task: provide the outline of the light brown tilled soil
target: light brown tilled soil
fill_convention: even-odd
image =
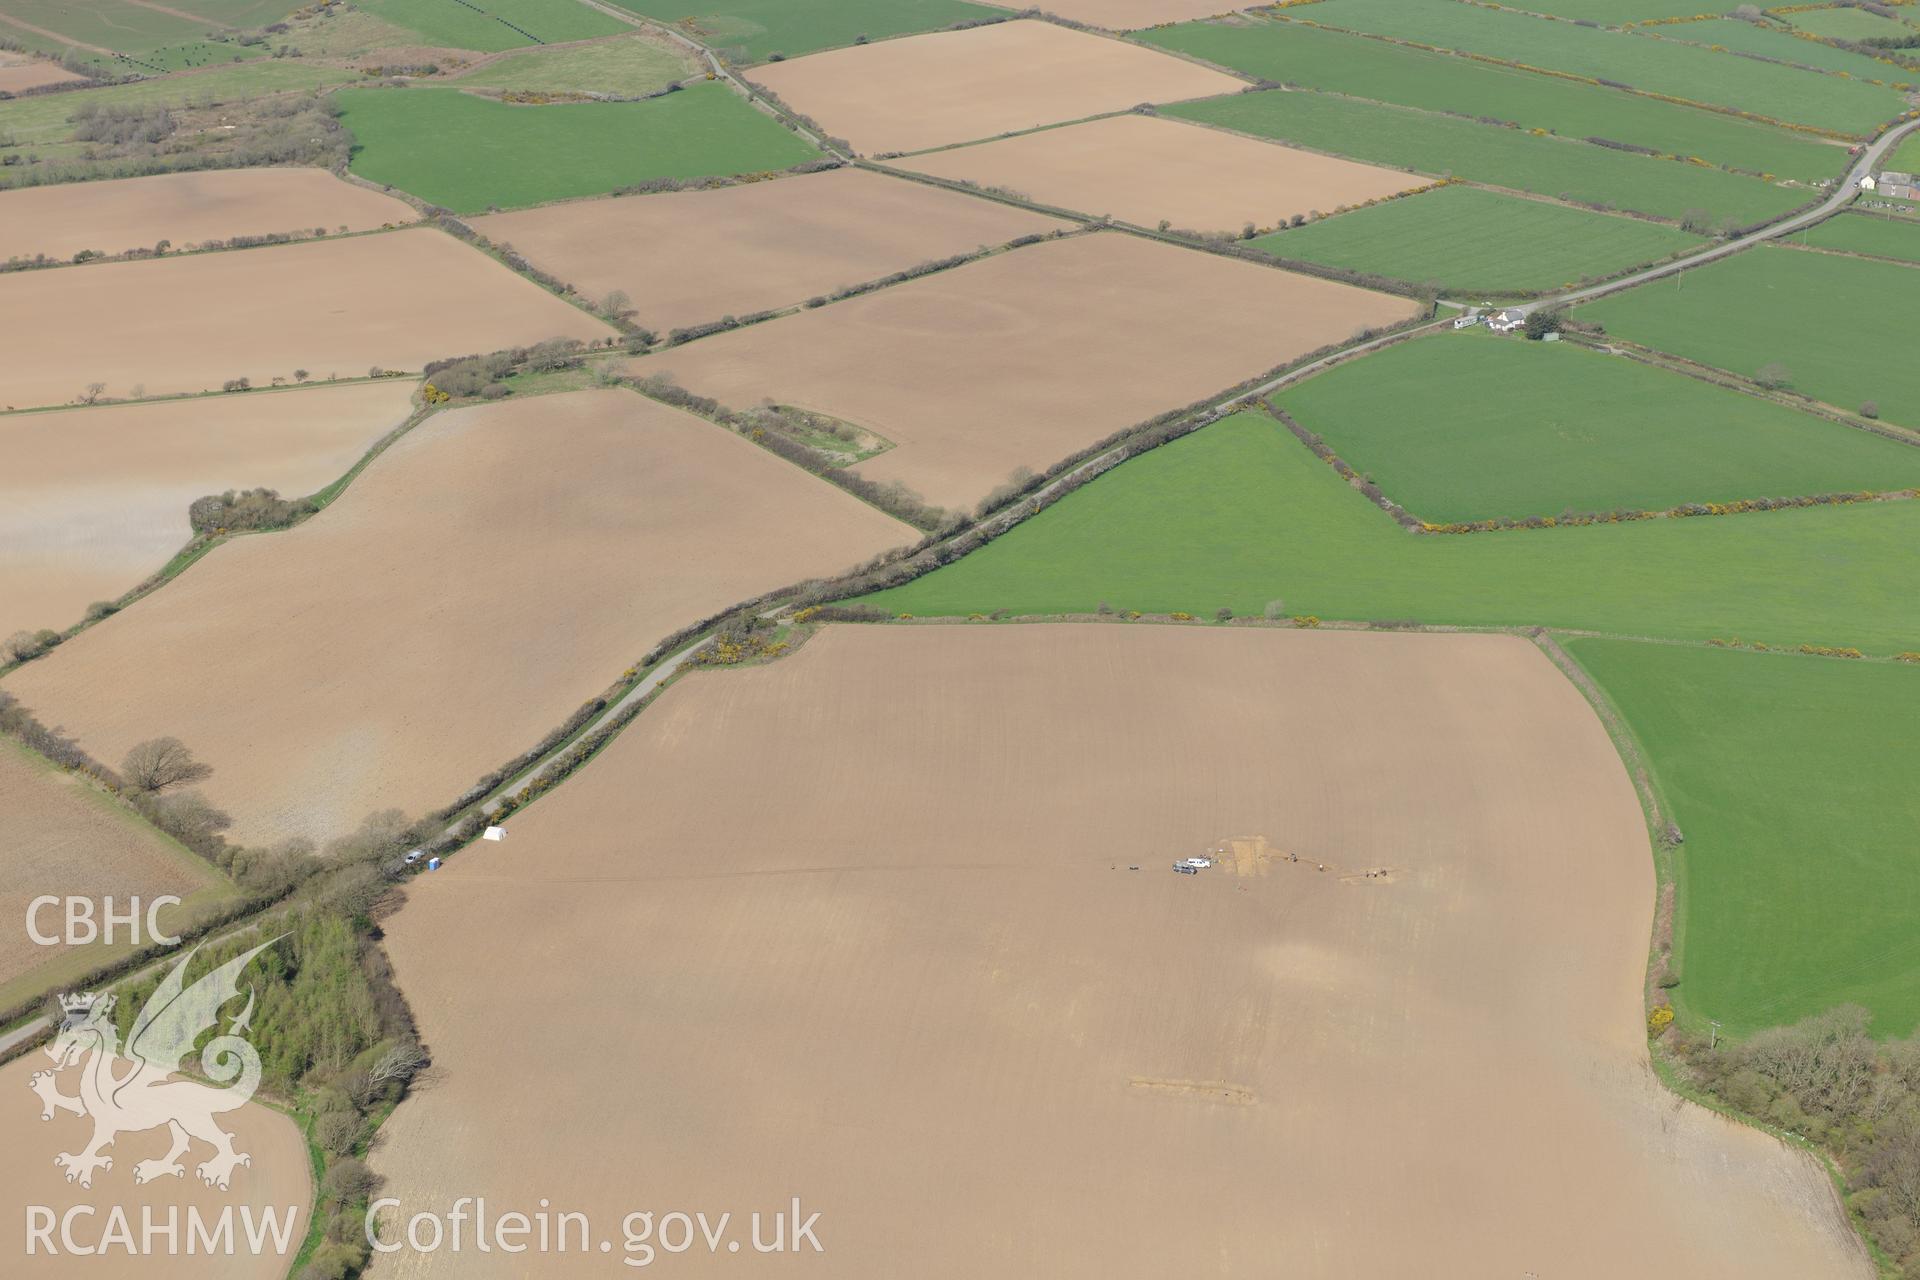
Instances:
[[[616,288],[628,294],[637,322],[658,332],[784,307],[920,264],[1072,225],[1004,205],[862,170],[841,170],[705,191],[583,201],[474,218],[470,225],[496,243],[509,243],[535,265],[599,301]]]
[[[1425,178],[1284,147],[1173,120],[1128,114],[920,156],[899,163],[921,173],[1016,191],[1050,206],[1151,227],[1166,219],[1175,229],[1238,233],[1247,222],[1265,231],[1297,214],[1329,211],[1429,185]]]
[[[824,52],[754,68],[747,75],[863,153],[911,151],[969,141],[1130,108],[1142,102],[1163,103],[1239,92],[1247,82],[1151,49],[1041,21],[1016,20],[954,32],[937,32]]]
[[[116,762],[134,742],[165,734],[179,737],[215,769],[204,791],[237,819],[231,836],[248,844],[295,834],[323,840],[390,806],[418,814],[450,802],[478,777],[536,742],[671,631],[773,587],[842,570],[914,535],[906,527],[719,427],[624,391],[602,389],[464,409],[429,419],[386,452],[325,512],[288,532],[243,537],[218,548],[174,582],[10,676],[6,687],[48,724],[61,724],[99,758]]]
[[[0,91],[16,94],[48,85],[76,82],[85,78],[52,62],[33,59],[0,50]],[[4,248],[0,246],[0,256],[5,256]]]
[[[494,1213],[551,1202],[590,1213],[603,1236],[629,1211],[817,1209],[824,1255],[680,1254],[676,1274],[853,1277],[1583,1277],[1818,1278],[1871,1275],[1820,1167],[1806,1155],[1667,1095],[1649,1070],[1639,1000],[1655,885],[1641,813],[1621,763],[1591,709],[1546,659],[1517,637],[1329,633],[1115,624],[834,628],[769,667],[697,675],[671,690],[593,765],[512,822],[505,844],[476,846],[412,887],[387,942],[441,1076],[394,1115],[373,1162],[409,1214],[485,1194]],[[604,1275],[605,1257],[468,1254],[382,1260],[376,1278]],[[1225,845],[1235,858],[1191,878],[1168,864]]]
[[[364,231],[417,221],[415,209],[400,200],[344,181],[323,170],[308,168],[256,168],[157,175],[108,181],[32,187],[0,192],[0,258],[41,254],[66,259],[85,249],[111,255],[169,240],[176,250],[206,241],[281,233]]]
[[[284,392],[104,406],[0,418],[0,544],[0,636],[25,628],[60,630],[80,620],[88,603],[115,599],[164,565],[192,537],[187,508],[196,498],[230,489],[271,488],[286,498],[311,494],[342,476],[374,442],[409,416],[416,382],[396,380]]]
[[[147,903],[164,894],[186,899],[219,881],[210,867],[66,772],[56,770],[11,741],[0,742],[0,906],[0,1007],[10,1007],[33,992],[12,993],[6,985],[40,967],[60,962],[77,948],[36,944],[26,928],[29,906],[43,895],[91,897],[102,912],[101,899],[112,896],[116,912],[126,913],[134,896]],[[34,920],[41,934],[64,935],[63,907],[41,907]],[[162,929],[175,929],[182,917],[170,908],[157,917]],[[103,947],[80,948],[105,958]],[[115,941],[124,941],[125,927],[119,927]],[[11,1102],[0,1092],[0,1111]]]
[[[253,1102],[215,1118],[253,1162],[236,1170],[226,1193],[208,1186],[196,1177],[195,1167],[214,1153],[211,1145],[196,1142],[181,1162],[185,1173],[136,1185],[133,1170],[138,1161],[164,1157],[170,1146],[165,1128],[122,1134],[111,1147],[112,1169],[96,1173],[90,1190],[67,1183],[53,1156],[82,1151],[93,1130],[92,1120],[63,1111],[43,1123],[40,1099],[29,1088],[32,1073],[53,1068],[53,1062],[38,1048],[0,1070],[0,1201],[9,1207],[0,1217],[0,1255],[8,1259],[6,1274],[28,1280],[199,1280],[280,1280],[305,1238],[313,1192],[304,1137],[289,1118]],[[101,1246],[116,1208],[123,1215],[134,1241],[143,1241],[147,1214],[161,1231],[151,1237],[154,1252],[135,1257],[123,1245],[111,1245],[95,1256],[74,1256],[62,1244],[58,1221],[75,1207],[91,1207],[70,1219],[76,1245]],[[245,1242],[243,1208],[256,1214],[266,1205],[283,1215],[296,1210],[287,1253],[253,1252]],[[217,1228],[221,1213],[231,1207],[236,1245],[232,1254],[188,1253],[188,1206],[195,1207],[209,1230]],[[50,1241],[59,1254],[50,1256],[38,1241],[36,1255],[27,1256],[27,1205],[50,1209],[57,1220]],[[82,1068],[74,1067],[58,1076],[59,1091],[73,1097]],[[169,1253],[164,1229],[171,1211],[178,1211],[177,1253]]]
[[[95,381],[107,383],[107,395],[126,396],[138,385],[151,395],[213,390],[242,375],[261,385],[304,368],[317,378],[365,375],[371,366],[417,370],[432,359],[564,337],[592,340],[613,335],[613,329],[440,231],[422,228],[390,233],[183,257],[0,274],[0,340],[8,357],[0,367],[0,405],[19,408],[71,402]]]
[[[940,506],[970,506],[1021,465],[1038,470],[1120,429],[1212,394],[1368,326],[1386,326],[1417,314],[1417,303],[1404,299],[1109,231],[1032,246],[831,305],[707,339],[628,363],[635,373],[670,373],[682,386],[740,409],[770,399],[847,419],[894,442],[898,447],[859,465],[862,473],[880,480],[898,479]]]

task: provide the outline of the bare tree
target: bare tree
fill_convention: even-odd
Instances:
[[[101,381],[88,382],[81,402],[86,405],[94,405],[105,390],[107,384]]]
[[[129,751],[123,762],[122,773],[127,782],[143,791],[154,793],[173,786],[202,780],[212,773],[211,767],[195,760],[190,750],[175,737],[162,737],[139,743]]]
[[[369,1082],[376,1086],[391,1081],[409,1081],[428,1061],[427,1054],[418,1044],[403,1043],[396,1046],[383,1055],[368,1073]]]

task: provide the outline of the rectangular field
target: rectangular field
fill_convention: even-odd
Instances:
[[[283,92],[314,89],[355,78],[353,72],[338,67],[302,64],[286,60],[270,60],[216,69],[197,74],[20,98],[0,103],[0,134],[12,135],[21,146],[43,152],[62,146],[77,150],[72,116],[85,109],[210,106]]]
[[[60,722],[98,757],[114,761],[137,740],[177,735],[215,770],[204,788],[213,803],[233,813],[238,841],[342,835],[373,810],[396,806],[416,815],[452,801],[481,774],[531,746],[669,633],[738,601],[810,576],[836,573],[913,535],[911,530],[721,428],[622,390],[596,390],[467,409],[429,419],[390,449],[323,513],[288,532],[244,538],[222,545],[171,584],[8,677],[10,691],[49,722]]]
[[[1869,135],[1902,113],[1904,100],[1893,88],[1729,54],[1685,43],[1457,3],[1407,3],[1403,0],[1324,0],[1311,6],[1312,20],[1321,24],[1495,57],[1519,64],[1629,85],[1636,89],[1856,136]]]
[[[1241,132],[1439,177],[1453,177],[1606,208],[1617,208],[1677,221],[1692,215],[1743,225],[1772,220],[1813,200],[1818,193],[1781,187],[1750,177],[1442,115],[1311,92],[1272,91],[1167,107],[1169,115],[1227,127]]]
[[[94,382],[104,382],[109,395],[194,393],[216,389],[242,375],[261,385],[304,369],[317,378],[363,376],[371,366],[413,370],[438,357],[566,337],[592,340],[612,335],[609,327],[442,232],[425,228],[248,250],[0,275],[0,328],[10,359],[0,370],[0,404],[17,408],[73,402]],[[193,299],[195,323],[181,324],[182,299]]]
[[[1601,278],[1705,244],[1701,238],[1676,228],[1623,216],[1612,216],[1457,184],[1260,237],[1252,245],[1280,257],[1375,273],[1416,284],[1437,283],[1448,292],[1481,296],[1557,289],[1590,278]]]
[[[28,932],[30,903],[41,896],[113,898],[116,910],[125,913],[133,896],[148,904],[164,894],[179,897],[181,904],[162,909],[156,918],[162,929],[174,931],[234,898],[238,891],[218,870],[111,799],[93,784],[59,769],[9,738],[0,737],[0,845],[8,854],[0,863],[0,916],[9,923],[0,936],[0,1009],[11,1008],[62,983],[77,984],[84,975],[135,950],[120,929],[115,944],[37,945]],[[63,935],[62,906],[42,907],[32,925],[43,934]]]
[[[537,93],[604,93],[638,97],[655,92],[694,74],[697,65],[690,51],[670,39],[649,33],[638,34],[556,49],[532,49],[510,54],[495,62],[455,77],[461,87]]]
[[[1297,214],[1338,209],[1396,195],[1422,185],[1420,180],[1402,172],[1287,148],[1177,121],[1127,114],[919,156],[901,166],[917,172],[1018,192],[1043,204],[1093,215],[1110,215],[1148,228],[1164,221],[1177,228],[1213,233],[1237,233],[1246,225],[1269,229]]]
[[[1860,78],[1906,83],[1915,79],[1914,73],[1858,53],[1798,37],[1779,29],[1728,17],[1648,28],[1645,33],[1669,41],[1682,41],[1747,53]]]
[[[1279,82],[1478,119],[1490,118],[1579,139],[1602,138],[1760,173],[1773,173],[1810,182],[1836,176],[1846,166],[1845,148],[1774,126],[1605,87],[1308,25],[1245,20],[1194,23],[1142,33],[1139,39]]]
[[[1820,1164],[1802,1151],[1673,1099],[1649,1070],[1640,993],[1655,889],[1641,813],[1612,744],[1574,687],[1522,639],[1502,636],[1377,636],[1084,625],[829,628],[786,660],[681,682],[568,786],[514,817],[506,844],[478,844],[411,888],[385,939],[435,1054],[436,1083],[401,1104],[372,1162],[400,1207],[381,1235],[401,1240],[406,1216],[481,1194],[497,1212],[550,1200],[611,1221],[668,1176],[685,1203],[785,1206],[800,1187],[826,1252],[783,1256],[790,1276],[893,1280],[909,1255],[916,1280],[1018,1276],[1124,1280],[1189,1276],[1735,1275],[1776,1280],[1868,1274]],[[527,1274],[514,1258],[401,1248],[404,1275],[499,1280]],[[605,1088],[618,1077],[619,1106],[514,1107],[529,1078],[571,1098]],[[499,939],[525,937],[594,979],[576,992]],[[604,1257],[546,1256],[543,1278],[603,1275]],[[1195,876],[1174,876],[1170,861],[1214,851],[1222,861]]]
[[[111,255],[169,240],[177,250],[205,241],[274,233],[362,231],[415,222],[419,214],[403,201],[342,181],[324,170],[308,168],[256,168],[194,172],[22,189],[0,193],[0,258],[46,256],[66,259],[85,249]]]
[[[1232,0],[1049,0],[1039,8],[1046,13],[1113,31],[1128,31],[1209,17],[1227,11],[1220,6],[1232,4]],[[1001,7],[1012,9],[1022,8],[1015,0],[1001,0]]]
[[[703,84],[665,97],[639,102],[581,102],[539,105],[511,104],[450,89],[349,89],[335,94],[344,124],[358,139],[351,170],[365,179],[397,187],[456,212],[471,213],[607,192],[654,179],[731,175],[784,169],[818,157],[815,149],[721,84]]]
[[[1287,614],[1358,620],[1412,619],[1434,624],[1560,627],[1684,639],[1739,636],[1779,644],[1857,645],[1882,654],[1910,649],[1920,629],[1920,596],[1911,590],[1911,565],[1920,534],[1920,501],[1456,536],[1409,536],[1265,414],[1242,413],[1126,463],[964,559],[872,600],[890,610],[928,616],[1009,610],[1018,614],[1090,612],[1100,603],[1151,612],[1181,610],[1209,618],[1220,607],[1255,616],[1277,601]]]
[[[936,33],[823,53],[754,69],[750,78],[860,151],[870,154],[913,151],[971,141],[1126,109],[1143,102],[1168,102],[1234,93],[1245,87],[1241,80],[1153,50],[1035,20],[1016,20],[960,31]]]
[[[195,398],[0,417],[0,453],[8,462],[0,477],[0,637],[22,629],[63,629],[80,621],[89,603],[115,599],[161,568],[192,537],[187,508],[197,498],[231,489],[271,488],[288,498],[313,494],[344,475],[382,435],[404,422],[411,412],[414,382],[389,381],[206,399]]]
[[[1901,443],[1678,374],[1567,343],[1543,344],[1472,331],[1413,340],[1342,365],[1289,388],[1277,397],[1281,407],[1410,512],[1434,522],[1627,510],[1662,510],[1688,503],[1920,487],[1920,443]]]
[[[137,53],[201,35],[207,27],[182,13],[157,5],[134,4],[126,0],[89,0],[83,5],[64,0],[6,0],[0,7],[0,34],[27,46],[58,54],[75,44],[91,51]]]
[[[84,78],[51,61],[33,59],[0,50],[0,92],[16,95],[25,91],[50,85],[76,82]],[[7,29],[0,26],[0,37],[8,36]]]
[[[1851,1003],[1871,1009],[1878,1036],[1907,1037],[1920,1022],[1920,947],[1911,927],[1920,898],[1912,873],[1913,832],[1920,823],[1920,791],[1912,783],[1920,762],[1920,739],[1899,729],[1920,715],[1920,671],[1909,666],[1647,644],[1580,636],[1565,645],[1620,708],[1649,761],[1686,843],[1675,864],[1685,870],[1676,929],[1679,986],[1671,991],[1676,1005],[1697,1023],[1716,1018],[1735,1037]]]
[[[1781,16],[1797,30],[1819,36],[1852,41],[1862,41],[1873,38],[1908,37],[1916,34],[1915,28],[1897,19],[1856,7],[1831,7],[1802,10]]]
[[[1790,237],[1793,241],[1814,247],[1920,264],[1920,221],[1849,212],[1823,221]]]
[[[1873,401],[1885,419],[1920,428],[1920,362],[1914,361],[1911,336],[1920,317],[1920,270],[1881,262],[1763,245],[1690,272],[1581,307],[1579,315],[1633,341],[1752,378],[1769,365],[1780,366],[1793,389],[1849,411]]]
[[[540,44],[554,44],[620,33],[632,29],[617,18],[572,0],[358,0],[356,7],[417,34],[425,45],[489,52]]]
[[[540,268],[599,300],[615,289],[628,293],[637,321],[660,332],[783,307],[933,260],[1071,226],[1063,221],[854,168],[699,192],[681,192],[572,203],[479,217],[470,225],[497,244],[508,244]]]
[[[1122,428],[1217,392],[1365,327],[1385,327],[1418,314],[1415,302],[1109,231],[1025,248],[839,303],[646,357],[629,365],[637,374],[666,374],[690,390],[742,409],[768,399],[851,421],[898,446],[858,466],[865,476],[902,482],[938,506],[969,507],[1020,466],[1038,470]]]
[[[858,39],[878,40],[1001,17],[1003,11],[957,0],[844,0],[799,4],[791,0],[613,0],[619,7],[677,26],[737,64],[761,61],[772,56],[793,57],[825,48],[852,44]]]

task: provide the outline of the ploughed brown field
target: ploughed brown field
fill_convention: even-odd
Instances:
[[[1054,15],[1116,31],[1128,31],[1161,24],[1186,21],[1234,12],[1233,0],[1048,0],[1039,8]],[[1017,4],[998,0],[995,7],[1020,8]]]
[[[97,758],[114,763],[137,741],[175,735],[215,769],[203,791],[236,819],[232,836],[245,844],[294,835],[323,840],[390,806],[416,815],[451,802],[482,774],[530,747],[670,632],[757,594],[811,576],[831,575],[913,536],[910,529],[720,427],[614,388],[451,411],[427,420],[384,453],[325,511],[291,531],[240,538],[221,546],[172,583],[9,676],[6,687],[47,724],[60,724]]]
[[[1641,810],[1609,739],[1578,692],[1524,639],[1114,624],[832,628],[773,665],[696,675],[670,691],[583,773],[514,819],[504,845],[476,845],[412,887],[386,941],[440,1074],[390,1121],[373,1161],[405,1216],[483,1195],[493,1215],[551,1204],[587,1213],[618,1252],[627,1211],[734,1213],[733,1231],[799,1196],[825,1253],[672,1256],[676,1274],[850,1277],[1513,1276],[1863,1277],[1871,1274],[1821,1167],[1808,1155],[1666,1094],[1648,1065],[1640,995],[1655,887]],[[602,1275],[604,1256],[480,1254],[385,1259],[377,1276]],[[1169,864],[1212,850],[1222,862],[1190,877]]]
[[[747,76],[777,94],[787,104],[864,153],[911,151],[964,142],[1130,108],[1142,102],[1163,103],[1239,92],[1247,82],[1158,51],[1037,20],[1015,20],[959,31],[939,32],[838,49],[753,68]]]
[[[0,50],[0,91],[15,94],[49,85],[75,82],[85,78],[50,61],[34,59],[5,50]],[[4,247],[0,247],[0,256],[4,256]]]
[[[159,1277],[217,1277],[221,1280],[278,1280],[287,1272],[305,1237],[313,1192],[305,1140],[291,1119],[254,1102],[214,1117],[252,1164],[235,1169],[227,1192],[200,1181],[195,1167],[213,1155],[212,1145],[197,1141],[181,1160],[183,1176],[164,1176],[136,1185],[134,1165],[166,1156],[170,1145],[166,1127],[121,1134],[110,1147],[113,1168],[95,1173],[90,1190],[65,1181],[54,1155],[82,1152],[94,1129],[90,1119],[60,1110],[51,1121],[41,1121],[42,1102],[29,1088],[33,1074],[56,1065],[39,1049],[0,1068],[0,1199],[10,1207],[0,1218],[0,1252],[9,1260],[7,1274],[37,1280],[155,1280]],[[209,1256],[205,1245],[188,1254],[190,1207],[211,1233],[231,1208],[233,1250]],[[272,1234],[262,1230],[262,1250],[252,1249],[244,1224],[259,1223],[263,1207],[292,1222],[284,1252],[276,1251]],[[31,1239],[36,1252],[29,1256],[29,1216],[35,1208],[51,1211],[51,1237]],[[108,1235],[116,1218],[124,1218],[122,1239],[151,1243],[152,1253],[135,1254]],[[75,1096],[84,1066],[61,1071],[54,1082],[62,1095]],[[96,1256],[75,1256],[61,1237],[64,1219],[76,1246],[100,1248]],[[171,1253],[164,1231],[171,1217],[179,1224]],[[150,1218],[158,1232],[147,1237],[144,1225]],[[123,1076],[129,1068],[123,1061],[116,1069]]]
[[[1015,191],[1046,205],[1153,227],[1164,219],[1175,228],[1207,232],[1239,232],[1248,222],[1265,231],[1297,214],[1327,212],[1427,186],[1429,181],[1400,172],[1298,150],[1168,119],[1127,114],[920,156],[901,164],[918,172]]]
[[[840,303],[738,330],[630,362],[635,373],[670,375],[684,387],[741,409],[769,399],[852,421],[898,446],[858,466],[877,480],[899,480],[940,506],[970,506],[1021,465],[1038,470],[1118,430],[1210,395],[1366,327],[1390,325],[1418,314],[1413,301],[1113,232],[1079,236],[1027,247]]]
[[[197,498],[229,489],[271,488],[288,498],[311,494],[342,476],[382,434],[403,423],[412,410],[413,382],[393,380],[282,392],[137,403],[0,417],[0,455],[8,460],[0,475],[0,636],[22,629],[63,629],[79,621],[90,602],[116,599],[163,566],[192,536],[187,507]]]
[[[97,901],[112,896],[115,910],[124,914],[137,895],[144,905],[165,894],[183,899],[180,907],[164,909],[156,920],[164,930],[175,930],[202,907],[226,895],[227,883],[209,865],[139,820],[74,776],[55,768],[12,741],[0,740],[0,851],[0,923],[0,1008],[11,1008],[43,989],[133,949],[125,945],[39,946],[27,931],[28,908],[44,895],[85,897]],[[62,907],[42,907],[34,921],[42,935],[64,936]],[[126,925],[118,925],[115,943],[126,943]],[[11,1103],[0,1090],[0,1110]]]
[[[1072,225],[1060,220],[864,170],[844,169],[714,190],[582,201],[474,218],[470,225],[497,244],[509,244],[537,266],[598,301],[616,289],[628,293],[636,322],[660,332],[781,308],[920,264]]]
[[[112,255],[168,240],[176,251],[207,241],[282,233],[362,231],[417,221],[416,210],[398,199],[345,182],[324,170],[311,168],[255,168],[156,175],[109,181],[30,187],[0,193],[0,258],[46,256],[65,259],[86,250]]]
[[[304,369],[316,378],[365,376],[371,366],[416,370],[432,359],[564,337],[592,340],[612,336],[614,330],[437,229],[421,229],[211,254],[0,274],[0,341],[9,356],[0,367],[0,405],[19,408],[73,402],[94,382],[104,382],[108,396],[128,396],[137,385],[152,395],[218,390],[226,381],[244,376],[261,385]]]

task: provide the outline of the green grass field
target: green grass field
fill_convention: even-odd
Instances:
[[[1914,80],[1914,75],[1894,65],[1816,41],[1799,38],[1777,27],[1764,27],[1732,18],[1717,18],[1704,21],[1647,28],[1647,33],[1666,41],[1685,42],[1743,52],[1845,74],[1858,78],[1904,83]]]
[[[498,51],[540,43],[558,43],[620,33],[632,29],[627,23],[573,0],[356,0],[357,7],[397,26],[416,33],[422,44],[487,52]]]
[[[1920,170],[1920,131],[1910,136],[1898,146],[1887,162],[1887,168],[1912,173]]]
[[[664,43],[636,34],[568,48],[527,50],[508,55],[491,64],[456,78],[460,86],[529,92],[582,92],[642,96],[694,75],[692,59],[665,47]]]
[[[1828,219],[1790,237],[1794,241],[1816,247],[1862,254],[1920,264],[1920,222],[1861,213],[1845,213]]]
[[[1894,89],[1748,58],[1739,58],[1690,44],[1561,22],[1460,3],[1422,4],[1396,0],[1325,0],[1311,7],[1311,19],[1322,24],[1415,41],[1437,47],[1484,54],[1525,65],[1618,82],[1641,90],[1753,113],[1773,119],[1865,136],[1901,114],[1905,103]]]
[[[942,570],[872,598],[891,610],[932,617],[1007,609],[1020,614],[1091,611],[1101,602],[1151,612],[1183,610],[1207,617],[1222,606],[1255,616],[1277,598],[1289,613],[1348,619],[1413,619],[1434,624],[1543,625],[1695,640],[1736,635],[1773,643],[1852,644],[1877,653],[1920,648],[1920,594],[1912,590],[1910,568],[1920,536],[1920,501],[1529,531],[1420,536],[1403,531],[1264,413],[1241,413],[1118,467],[987,546]]]
[[[955,23],[1007,17],[1007,11],[953,0],[749,0],[612,0],[621,7],[664,22],[680,24],[692,34],[736,63],[760,62],[775,54],[790,57],[826,48],[853,44],[860,35],[872,40],[945,28]]]
[[[1686,839],[1677,856],[1682,888],[1676,925],[1677,1009],[1696,1025],[1711,1017],[1736,1036],[1852,1002],[1872,1010],[1876,1035],[1904,1036],[1920,1024],[1920,867],[1915,861],[1914,831],[1920,830],[1920,737],[1908,729],[1920,716],[1920,669],[1909,666],[1574,637],[1565,646],[1618,706],[1649,759],[1663,799]]]
[[[1527,11],[1574,19],[1589,20],[1611,25],[1644,21],[1648,19],[1687,16],[1699,6],[1693,0],[1528,0]]]
[[[1237,95],[1159,108],[1163,114],[1222,125],[1242,132],[1437,176],[1456,176],[1478,182],[1678,220],[1695,211],[1744,225],[1770,220],[1806,203],[1817,193],[1782,188],[1751,177],[1559,139],[1532,136],[1525,131],[1392,106],[1357,101],[1319,93],[1275,91]]]
[[[1702,239],[1679,229],[1616,215],[1605,215],[1457,184],[1449,185],[1262,237],[1252,244],[1279,256],[1383,274],[1415,284],[1438,283],[1449,292],[1483,295],[1556,289],[1588,277],[1602,277],[1704,244]]]
[[[1578,139],[1599,137],[1748,170],[1813,181],[1836,176],[1844,167],[1844,151],[1774,126],[1589,84],[1423,50],[1297,22],[1229,25],[1215,22],[1197,22],[1142,32],[1138,39],[1272,80],[1474,118],[1489,117]],[[1310,16],[1316,5],[1299,11]]]
[[[1888,18],[1861,8],[1841,7],[1809,10],[1779,15],[1796,29],[1816,36],[1853,41],[1862,41],[1874,38],[1912,36],[1916,29],[1896,19]]]
[[[1626,510],[1662,510],[1685,503],[1920,486],[1920,445],[1907,445],[1642,363],[1565,343],[1536,343],[1474,330],[1412,340],[1323,373],[1282,392],[1279,405],[1414,515],[1436,522]]]
[[[336,94],[344,123],[358,140],[351,168],[370,181],[393,185],[456,212],[471,213],[607,192],[653,178],[687,178],[784,169],[818,155],[810,146],[720,84],[703,84],[663,98],[633,103],[576,103],[536,106],[509,105],[450,89],[347,89]]]
[[[132,54],[204,36],[208,25],[153,8],[128,3],[124,0],[86,0],[85,4],[66,0],[0,0],[0,14],[83,43]],[[0,23],[0,33],[28,47],[58,54],[68,47],[66,42],[5,23]]]
[[[1783,364],[1795,390],[1850,411],[1871,399],[1889,421],[1920,428],[1920,363],[1913,360],[1913,332],[1920,310],[1920,270],[1867,260],[1762,245],[1695,270],[1580,307],[1578,315],[1632,341],[1750,377],[1770,363]]]

